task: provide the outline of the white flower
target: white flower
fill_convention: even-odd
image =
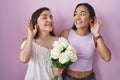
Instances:
[[[70,61],[75,62],[77,60],[77,56],[76,53],[75,53],[72,51],[66,51],[66,54],[69,56],[70,60]]]
[[[71,45],[69,45],[66,51],[73,51],[71,52],[76,53],[75,47],[74,49]]]
[[[56,65],[59,67],[68,66],[71,64],[73,63],[71,63],[66,65],[67,62],[72,61],[70,62],[75,62],[77,59],[76,50],[73,48],[75,47],[73,47],[67,42],[55,41],[53,45],[53,48],[51,50],[51,58],[52,62],[54,62],[53,66],[57,66]],[[60,65],[58,65],[59,62]],[[52,59],[57,59],[55,60]]]
[[[69,58],[67,54],[63,52],[63,53],[60,54],[59,58],[59,62],[63,64],[69,61]]]
[[[63,67],[70,67],[68,66],[72,64],[72,62],[75,62],[77,60],[76,51],[67,41],[67,40],[63,38],[65,40],[63,41],[55,41],[52,46],[54,47],[51,49],[51,55],[52,67],[62,68]],[[55,80],[55,76],[53,79]]]
[[[69,44],[64,42],[61,42],[60,45],[61,46],[65,48],[67,48]]]
[[[56,46],[61,52],[68,47],[68,43],[60,42],[58,46]]]
[[[53,47],[55,47],[59,45],[61,43],[58,41],[56,41],[53,43]]]
[[[51,51],[51,58],[58,59],[59,57],[60,52],[57,48],[53,48]]]

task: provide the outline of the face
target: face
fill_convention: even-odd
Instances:
[[[39,26],[40,31],[46,31],[51,32],[53,29],[54,22],[53,21],[53,16],[52,16],[50,11],[46,10],[42,12],[37,20],[37,26]]]
[[[74,23],[77,29],[84,28],[88,28],[89,26],[90,20],[91,22],[90,16],[88,10],[85,6],[82,5],[80,6],[75,10],[74,17]]]

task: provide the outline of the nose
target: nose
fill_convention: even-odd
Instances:
[[[78,19],[80,19],[80,14],[79,14],[75,17]]]

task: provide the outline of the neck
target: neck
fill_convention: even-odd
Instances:
[[[78,29],[77,28],[76,32],[78,35],[83,36],[84,36],[90,33],[88,30]]]
[[[49,32],[44,32],[40,33],[38,38],[36,39],[39,39],[43,41],[46,41],[50,39],[51,38],[51,34],[50,36]]]

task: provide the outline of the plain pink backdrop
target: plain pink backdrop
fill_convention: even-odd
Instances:
[[[120,28],[120,7],[119,5],[120,1],[118,0],[63,0],[65,1],[61,0],[0,0],[0,80],[23,80],[27,68],[27,64],[24,64],[18,60],[18,54],[22,40],[22,38],[26,36],[27,35],[27,31],[25,28],[25,22],[30,19],[31,16],[34,11],[39,8],[45,6],[50,8],[53,14],[55,22],[55,32],[57,35],[63,30],[67,28],[71,28],[71,27],[73,23],[73,12],[76,5],[81,2],[87,2],[91,4],[94,8],[96,12],[97,17],[101,19],[102,20],[101,33],[106,43],[109,47],[111,50],[112,54],[112,58],[111,62],[108,63],[103,61],[98,54],[95,60],[95,68],[97,80],[120,80],[119,78],[120,72]]]

